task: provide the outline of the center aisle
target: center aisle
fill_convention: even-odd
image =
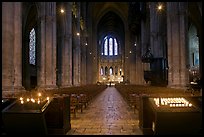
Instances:
[[[91,102],[86,109],[84,109],[83,113],[79,112],[77,114],[77,118],[71,118],[71,130],[66,134],[69,135],[142,135],[142,131],[139,129],[138,112],[137,110],[135,114],[134,113],[130,108],[123,98],[120,94],[115,87],[108,87],[103,91],[96,96]]]

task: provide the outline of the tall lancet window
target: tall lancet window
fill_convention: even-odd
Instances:
[[[100,72],[101,76],[105,75],[103,73],[103,67],[101,67]]]
[[[35,65],[36,61],[36,53],[35,55],[36,47],[36,36],[34,28],[30,31],[30,35],[29,40],[30,38],[29,45],[29,63]]]
[[[113,38],[110,38],[109,41],[109,55],[112,56],[113,54]]]
[[[111,72],[108,74],[113,75],[113,68],[111,66],[109,71]]]
[[[104,55],[108,55],[108,39],[106,37],[104,45]]]
[[[114,37],[114,55],[118,55],[118,45],[116,39]]]
[[[118,42],[115,37],[111,36],[106,36],[105,38],[104,36],[103,49],[102,47],[103,50],[102,55],[109,56],[114,56],[118,55],[118,46],[119,48]]]

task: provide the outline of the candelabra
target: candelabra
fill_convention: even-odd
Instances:
[[[192,104],[184,98],[183,97],[179,97],[177,98],[154,98],[154,102],[157,107],[162,107],[164,106],[175,107],[173,108],[178,107],[192,107]]]

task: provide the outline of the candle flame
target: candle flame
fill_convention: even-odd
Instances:
[[[21,104],[25,103],[23,102],[25,101],[21,100]]]
[[[39,98],[41,95],[41,93],[38,93]]]
[[[182,97],[178,97],[180,98],[153,98],[154,101],[156,106],[158,107],[161,106],[177,107],[192,107],[192,104],[184,98]]]

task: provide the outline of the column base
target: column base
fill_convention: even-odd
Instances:
[[[20,94],[25,93],[23,92],[27,92],[23,86],[3,86],[2,89],[2,98],[15,97],[16,97]]]
[[[176,84],[172,85],[174,84],[170,85],[167,85],[168,88],[172,88],[181,89],[186,89],[187,87],[187,85]]]
[[[74,85],[62,85],[58,87],[60,88],[60,89],[72,87]]]
[[[42,85],[35,88],[38,90],[47,90],[54,89],[58,89],[58,86],[56,85]]]

